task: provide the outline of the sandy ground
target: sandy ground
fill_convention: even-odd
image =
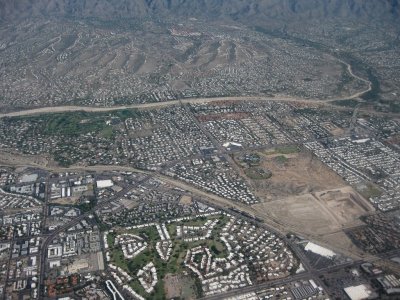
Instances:
[[[31,155],[21,155],[16,153],[4,151],[5,150],[0,150],[0,165],[7,166],[26,166],[35,167],[33,166],[42,167],[53,167],[57,166],[57,163],[52,159],[46,155],[47,156]]]
[[[180,204],[187,205],[193,204],[192,203],[192,197],[191,197],[187,195],[183,195],[180,199]]]
[[[78,203],[79,197],[70,197],[66,198],[61,198],[53,199],[49,200],[49,203],[53,204],[68,205],[74,205]]]
[[[265,201],[271,201],[290,196],[299,195],[321,191],[345,185],[345,183],[341,178],[308,152],[304,151],[299,153],[284,155],[287,159],[286,163],[281,163],[276,159],[280,154],[269,155],[260,153],[262,156],[261,168],[272,172],[271,178],[264,180],[250,180],[251,184],[255,189],[258,197]]]
[[[353,253],[357,253],[357,254],[362,256],[363,254],[362,250],[361,250],[355,246],[348,236],[347,236],[345,232],[341,231],[337,231],[339,232],[330,233],[320,237],[320,240],[328,245],[335,244],[335,246],[339,248],[340,249],[345,249],[350,252]]]
[[[362,223],[359,219],[360,216],[366,215],[374,212],[374,208],[354,190],[350,187],[346,187],[338,188],[317,193],[309,193],[298,196],[292,196],[273,201],[257,204],[253,206],[255,209],[266,212],[272,217],[289,228],[293,228],[296,231],[303,232],[307,234],[323,236],[328,234],[339,233],[346,228],[362,225]]]

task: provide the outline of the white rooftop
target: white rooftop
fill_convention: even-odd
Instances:
[[[114,185],[112,181],[113,180],[100,180],[96,181],[97,188],[103,188],[112,187]]]
[[[336,255],[335,252],[332,251],[328,249],[318,245],[311,242],[308,242],[305,248],[306,251],[310,251],[314,253],[327,258],[331,258]]]
[[[20,180],[21,183],[24,183],[36,181],[38,177],[38,174],[24,174]]]
[[[370,287],[367,285],[364,284],[356,286],[351,286],[344,289],[344,290],[348,296],[351,300],[359,300],[366,299],[373,294]]]

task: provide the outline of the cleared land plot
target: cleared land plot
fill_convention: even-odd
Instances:
[[[259,153],[261,156],[261,165],[257,168],[262,169],[266,172],[272,172],[272,177],[262,180],[252,180],[248,178],[252,185],[255,189],[258,197],[267,201],[275,200],[294,195],[298,195],[327,190],[345,185],[342,179],[335,173],[329,169],[322,163],[307,152],[303,151],[285,154],[274,152]]]
[[[358,217],[368,214],[375,209],[370,205],[354,191],[349,186],[341,189],[329,190],[315,194],[306,194],[298,196],[289,197],[266,203],[257,204],[252,206],[258,210],[266,212],[281,223],[304,233],[321,235],[335,232],[347,227],[356,226],[362,224]]]
[[[167,299],[196,299],[195,284],[195,280],[188,276],[179,275],[167,274],[164,279],[165,293]]]
[[[319,201],[328,208],[330,212],[334,215],[339,224],[346,224],[354,221],[354,218],[370,211],[374,211],[373,207],[359,195],[353,191],[350,187],[346,187],[340,189],[316,193],[316,196]]]
[[[57,163],[52,159],[47,156],[43,155],[31,155],[19,154],[14,152],[12,153],[5,151],[0,151],[0,165],[9,166],[33,166],[31,165],[45,167],[57,166]]]
[[[180,204],[187,205],[193,204],[192,203],[192,197],[185,195],[183,195],[180,199]]]
[[[78,203],[79,197],[70,197],[66,198],[62,198],[52,199],[48,202],[52,204],[67,205],[76,205]]]
[[[71,274],[82,272],[94,272],[100,270],[104,270],[104,263],[103,256],[102,252],[99,252],[95,253],[91,253],[86,255],[82,255],[79,259],[74,260],[65,267],[64,270]]]

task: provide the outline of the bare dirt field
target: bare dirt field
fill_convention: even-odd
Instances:
[[[258,197],[265,201],[271,201],[290,196],[299,195],[326,190],[346,185],[345,183],[336,173],[332,171],[309,153],[305,151],[295,153],[285,154],[266,152],[258,154],[261,156],[261,164],[259,167],[273,174],[269,179],[259,180],[253,180],[247,179],[255,190]]]
[[[344,187],[342,188],[328,190],[317,193],[309,193],[298,196],[292,196],[273,201],[257,204],[253,206],[256,210],[264,211],[274,219],[287,226],[305,234],[320,235],[324,235],[339,232],[345,228],[362,225],[358,217],[371,213],[375,210],[369,203],[350,187]]]
[[[69,197],[67,198],[59,198],[48,201],[52,204],[67,205],[76,205],[78,203],[79,197]]]
[[[4,151],[0,151],[0,165],[9,166],[38,166],[38,167],[42,166],[50,167],[58,165],[55,161],[50,158],[46,156],[32,155],[24,155],[15,153],[11,151],[10,152]]]
[[[354,218],[368,212],[374,211],[374,209],[370,203],[363,198],[350,187],[347,187],[339,189],[315,193],[315,197],[324,205],[328,208],[339,224],[347,224],[353,222]]]
[[[174,298],[190,300],[192,299],[196,299],[196,297],[193,289],[194,283],[193,279],[187,276],[179,275],[167,274],[164,279],[165,285],[166,299],[176,299]]]
[[[180,204],[187,205],[193,204],[192,203],[192,197],[185,195],[183,195],[180,199]]]
[[[337,126],[330,122],[327,122],[320,124],[333,135],[335,136],[339,136],[343,135],[345,131],[341,128]]]
[[[331,233],[320,237],[319,240],[326,244],[328,247],[332,245],[334,245],[336,248],[341,250],[344,249],[346,250],[345,254],[350,253],[355,254],[363,256],[363,251],[356,246],[346,234],[345,232],[341,231],[336,231],[338,232]]]

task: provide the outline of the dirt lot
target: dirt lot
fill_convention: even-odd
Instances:
[[[183,195],[180,199],[180,204],[185,205],[191,205],[192,203],[192,197],[191,197],[187,195]]]
[[[125,208],[129,210],[134,208],[134,207],[138,206],[138,205],[137,201],[133,201],[129,199],[122,198],[122,199],[119,200],[119,201]]]
[[[42,167],[40,166],[50,167],[57,166],[57,164],[54,160],[47,156],[31,155],[24,155],[11,152],[4,151],[0,151],[0,165],[9,166],[33,166]]]
[[[259,153],[262,159],[260,167],[266,171],[270,171],[272,175],[269,179],[259,180],[254,180],[247,178],[249,183],[253,186],[257,195],[261,200],[268,201],[275,200],[294,195],[300,195],[334,188],[344,186],[345,182],[336,174],[309,153],[305,151],[295,153],[285,154],[269,152]]]
[[[350,187],[343,187],[343,188],[328,190],[316,193],[309,193],[298,196],[290,196],[278,200],[257,204],[252,206],[258,210],[263,211],[282,224],[305,234],[318,235],[323,235],[338,232],[345,228],[361,225],[360,216],[373,212],[374,208],[364,199]]]
[[[49,203],[53,204],[66,205],[76,205],[78,203],[79,197],[70,197],[66,198],[61,198],[53,199],[49,200]]]
[[[175,298],[189,300],[197,298],[194,291],[194,280],[187,276],[170,274],[167,274],[164,279],[165,287],[166,299],[171,299]]]

